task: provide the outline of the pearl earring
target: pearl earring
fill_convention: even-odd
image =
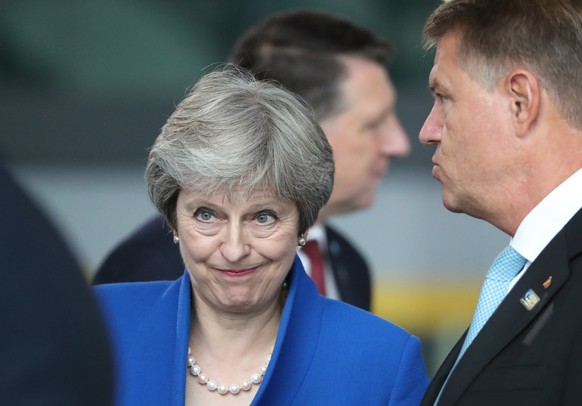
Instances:
[[[178,236],[176,234],[175,236],[174,234],[173,239],[174,244],[178,244],[180,240]]]
[[[306,238],[307,237],[303,235],[299,238],[298,243],[298,245],[301,246],[305,246],[306,242],[307,242]]]

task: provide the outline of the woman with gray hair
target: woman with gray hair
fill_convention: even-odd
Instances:
[[[152,147],[145,174],[151,199],[172,228],[187,271],[179,281],[102,285],[95,288],[107,320],[117,357],[117,405],[306,405],[317,401],[337,405],[417,405],[428,383],[418,339],[396,326],[369,313],[320,296],[296,256],[296,247],[306,243],[306,230],[315,222],[319,210],[326,202],[332,190],[334,170],[331,147],[304,103],[274,84],[260,82],[231,65],[203,77],[172,114]]]

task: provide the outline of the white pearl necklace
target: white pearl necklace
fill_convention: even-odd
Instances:
[[[228,394],[237,395],[241,390],[245,391],[249,391],[253,385],[260,385],[266,372],[271,357],[270,353],[265,359],[265,363],[262,364],[258,372],[253,373],[249,380],[244,381],[240,384],[233,384],[227,385],[221,384],[207,376],[202,372],[200,366],[196,364],[195,358],[192,356],[190,347],[188,349],[188,359],[187,366],[189,371],[192,376],[197,377],[197,381],[202,385],[206,385],[207,389],[212,392],[217,391],[219,394],[224,395]]]

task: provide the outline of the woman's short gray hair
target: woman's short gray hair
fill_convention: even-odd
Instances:
[[[259,81],[245,71],[231,64],[202,77],[179,104],[162,129],[150,152],[146,170],[146,180],[151,200],[172,227],[176,230],[176,200],[181,189],[202,191],[208,195],[223,191],[228,198],[234,193],[250,194],[257,189],[272,191],[278,199],[294,202],[299,210],[299,232],[305,232],[316,220],[320,209],[327,201],[333,188],[334,166],[331,148],[322,130],[313,118],[311,109],[297,97],[273,83]]]

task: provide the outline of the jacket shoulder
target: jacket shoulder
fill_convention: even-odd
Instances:
[[[409,332],[397,325],[372,313],[342,302],[330,299],[325,299],[324,312],[324,321],[326,325],[335,326],[332,328],[336,329],[340,326],[350,335],[358,335],[364,340],[375,340],[380,336],[390,337],[391,340],[401,340],[403,344],[412,336]]]
[[[107,284],[94,286],[92,290],[100,306],[102,312],[110,329],[117,330],[117,329],[126,330],[130,324],[137,323],[149,313],[148,311],[163,295],[172,284],[172,282],[164,281],[156,281],[154,282],[136,282]]]

